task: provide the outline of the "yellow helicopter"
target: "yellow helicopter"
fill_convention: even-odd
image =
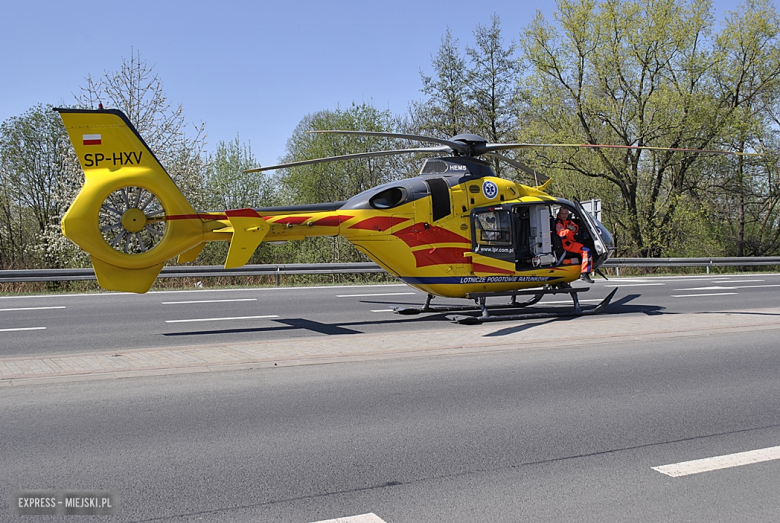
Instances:
[[[425,152],[444,156],[426,159],[418,176],[377,186],[343,202],[205,212],[194,210],[126,116],[119,110],[58,109],[86,177],[84,185],[61,222],[63,233],[89,254],[99,283],[104,289],[142,293],[148,290],[167,261],[178,256],[178,263],[194,261],[208,241],[230,241],[225,268],[242,267],[261,243],[294,240],[315,236],[342,236],[377,264],[409,285],[428,294],[427,302],[420,308],[399,308],[398,313],[481,311],[481,316],[452,316],[455,321],[467,323],[536,317],[540,314],[490,314],[486,298],[501,296],[512,298],[505,307],[522,307],[534,304],[547,294],[566,293],[572,297],[572,310],[541,314],[547,316],[594,314],[602,311],[614,296],[616,288],[595,308],[581,308],[576,294],[589,289],[569,285],[582,277],[582,264],[576,252],[565,250],[556,228],[556,215],[565,214],[578,232],[576,240],[591,253],[591,271],[597,271],[615,247],[611,233],[577,202],[553,197],[544,191],[549,182],[532,187],[497,177],[481,156],[497,158],[536,176],[527,166],[498,152],[532,146],[528,144],[490,144],[477,135],[464,134],[445,140],[414,135],[353,131],[315,131],[392,137],[437,144],[429,147],[373,152],[297,162],[258,169],[265,170],[353,158]],[[431,307],[433,296],[474,300],[477,306]],[[518,303],[517,296],[530,297]]]

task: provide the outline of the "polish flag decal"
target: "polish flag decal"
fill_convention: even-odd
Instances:
[[[102,134],[83,134],[83,145],[102,145]]]

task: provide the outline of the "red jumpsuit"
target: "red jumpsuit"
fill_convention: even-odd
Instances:
[[[559,218],[556,221],[556,232],[561,239],[564,250],[571,252],[580,254],[582,260],[581,267],[581,273],[590,274],[592,267],[592,262],[589,249],[582,244],[575,241],[575,237],[578,231],[578,227],[572,220],[563,220]]]

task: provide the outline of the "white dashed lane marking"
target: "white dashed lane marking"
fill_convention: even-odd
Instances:
[[[180,301],[160,302],[165,305],[172,304],[193,304],[216,303],[241,302],[257,301],[257,298],[246,298],[244,299],[236,299],[214,300],[204,300],[184,301]]]
[[[655,467],[651,468],[670,477],[679,477],[728,468],[780,459],[780,446],[720,456]]]
[[[372,513],[361,515],[348,517],[344,517],[335,519],[319,521],[314,523],[386,523],[384,520]]]
[[[699,297],[714,296],[736,295],[739,293],[731,292],[725,293],[705,293],[697,294],[675,295],[671,295],[672,298]]]
[[[63,309],[67,308],[64,306],[51,306],[47,307],[34,307],[14,308],[10,308],[0,309],[0,312],[15,311],[25,311],[42,310]]]
[[[199,322],[222,321],[242,320],[261,319],[279,318],[279,315],[264,315],[262,316],[256,316],[234,317],[212,318],[185,319],[175,320],[166,320],[166,323],[176,323]]]
[[[619,283],[615,284],[606,284],[603,286],[608,288],[619,287],[621,288],[626,287],[630,287],[653,286],[663,286],[667,284],[663,283],[642,283],[626,284]]]
[[[29,307],[7,308],[0,309],[0,312],[34,311],[40,310],[65,309],[65,306],[44,306],[42,307]],[[46,327],[29,327],[25,328],[6,328],[0,329],[0,332],[12,332],[35,331],[46,330]]]
[[[360,294],[340,295],[335,296],[339,298],[360,297],[367,297],[390,296],[413,295],[418,294],[414,292],[402,292],[398,293],[392,293],[370,294]]]

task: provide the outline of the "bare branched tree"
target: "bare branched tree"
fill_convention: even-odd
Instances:
[[[190,126],[186,123],[182,106],[173,106],[166,96],[160,78],[141,56],[140,52],[133,52],[129,60],[123,58],[120,70],[115,72],[107,71],[98,79],[88,75],[85,85],[75,97],[78,107],[95,109],[100,106],[118,109],[125,113],[188,199],[196,206],[204,202],[204,182],[205,168],[204,153],[206,133],[204,123]]]

